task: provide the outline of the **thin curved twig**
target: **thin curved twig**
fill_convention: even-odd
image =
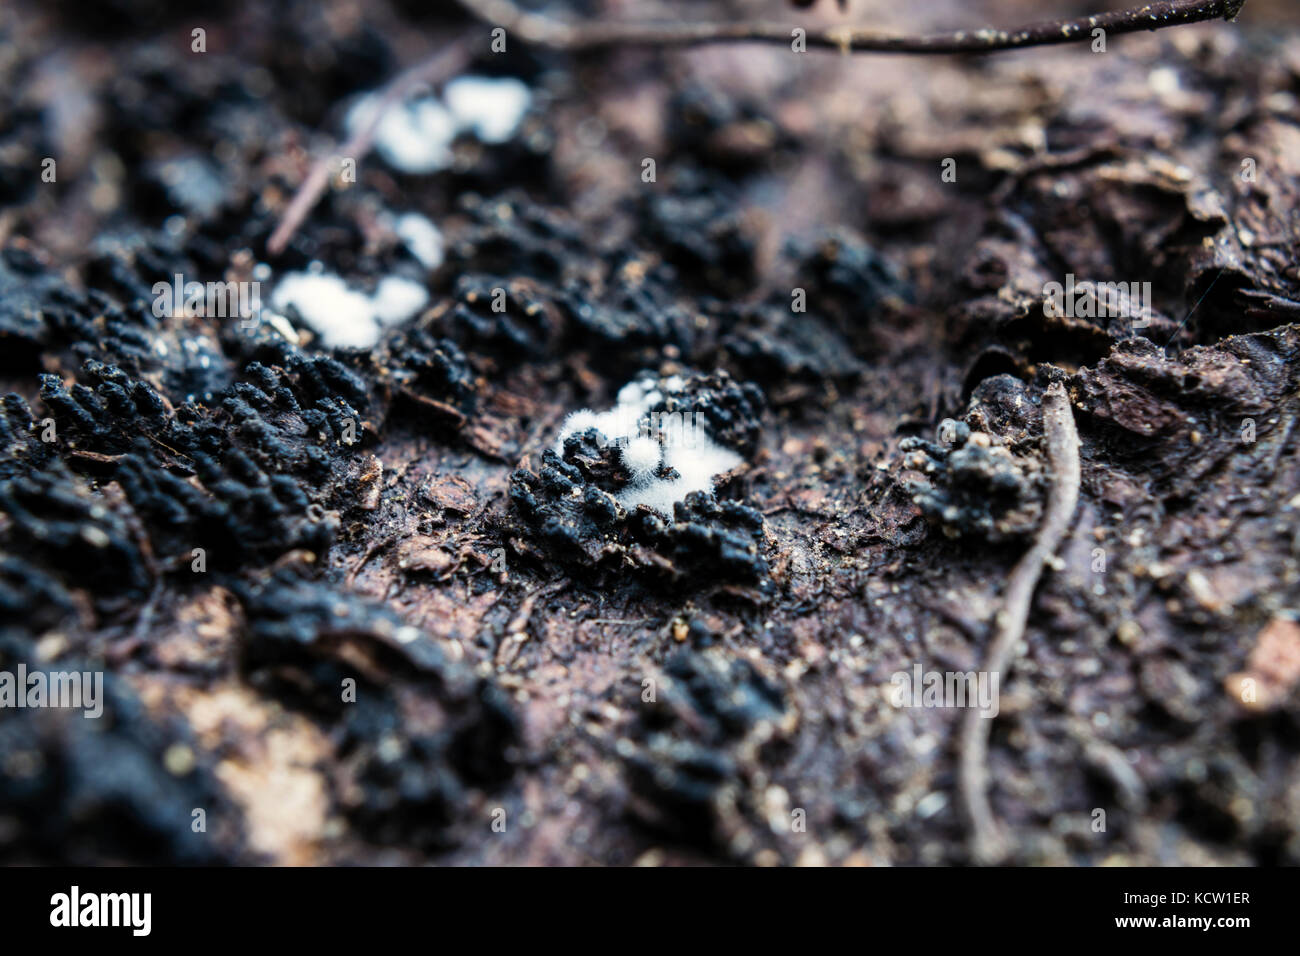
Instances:
[[[1081,478],[1078,435],[1068,396],[1060,383],[1054,383],[1046,390],[1043,401],[1043,418],[1048,460],[1054,473],[1045,516],[1034,542],[1012,571],[997,618],[997,631],[984,664],[985,673],[997,673],[1002,681],[1013,661],[1015,649],[1023,637],[1032,598],[1046,561],[1053,555],[1069,529],[1079,498]],[[1006,856],[1006,841],[994,817],[989,801],[987,759],[991,719],[974,707],[967,711],[962,730],[959,772],[959,787],[972,827],[972,855],[978,864],[995,864]]]
[[[1092,30],[1102,28],[1108,35],[1141,32],[1218,19],[1235,20],[1246,0],[1161,0],[1136,8],[1079,18],[1038,23],[1011,30],[981,29],[922,35],[892,35],[869,29],[845,26],[806,30],[806,48],[834,49],[847,53],[976,54],[1092,40]],[[564,50],[584,50],[621,46],[685,46],[725,42],[758,42],[791,45],[794,23],[565,23],[549,17],[523,12],[512,0],[457,0],[461,6],[488,24],[504,28],[509,35],[529,44]]]

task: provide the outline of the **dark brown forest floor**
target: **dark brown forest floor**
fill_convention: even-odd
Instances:
[[[184,14],[153,0],[22,3],[0,9],[0,392],[10,392],[0,424],[0,665],[107,671],[110,704],[99,722],[60,711],[0,711],[0,860],[53,862],[961,864],[971,859],[956,773],[961,710],[892,706],[894,673],[979,671],[1008,574],[1033,537],[1051,476],[1042,451],[1042,392],[1063,382],[1082,437],[1082,494],[1069,537],[1040,584],[990,739],[991,803],[1019,864],[1267,864],[1300,862],[1300,400],[1300,18],[1289,4],[1251,0],[1239,21],[988,58],[849,57],[746,46],[565,56],[477,47],[467,72],[518,75],[534,90],[532,110],[508,144],[458,140],[452,169],[408,176],[371,155],[313,211],[281,257],[267,257],[266,240],[313,160],[338,140],[344,101],[457,38],[473,23],[448,2],[207,2]],[[568,412],[605,407],[641,370],[689,377],[725,408],[747,460],[717,493],[662,528],[646,516],[570,519],[543,458]],[[430,307],[369,350],[324,350],[308,334],[150,312],[156,281],[247,279],[265,262],[274,281],[316,259],[359,287],[396,273],[427,284]],[[897,30],[980,25],[1095,12],[1089,2],[853,3],[854,19]],[[1153,283],[1153,319],[1047,317],[1042,289],[1067,278]],[[446,263],[428,274],[393,235],[390,213],[423,212],[446,236]],[[575,0],[557,13],[636,17],[679,8]],[[719,16],[789,16],[777,0],[715,5]],[[939,439],[948,418],[969,427],[963,456]],[[496,287],[509,290],[504,316],[485,305]],[[207,29],[207,53],[190,52],[193,27]],[[57,157],[57,181],[41,182],[42,158]]]

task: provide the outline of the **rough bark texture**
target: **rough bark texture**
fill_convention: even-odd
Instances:
[[[0,9],[0,392],[0,667],[106,670],[109,702],[99,722],[59,710],[0,711],[0,860],[19,862],[787,863],[956,864],[972,859],[956,783],[961,710],[893,706],[895,672],[979,670],[992,637],[1006,579],[1039,527],[1051,474],[1042,443],[1041,395],[1059,381],[1069,394],[1081,437],[1082,497],[1068,537],[1039,584],[989,743],[990,802],[1018,863],[1300,863],[1299,406],[1300,46],[1290,5],[1251,0],[1241,20],[988,59],[857,58],[744,46],[563,55],[481,45],[469,70],[522,76],[537,98],[518,135],[502,146],[461,138],[450,171],[411,177],[370,158],[351,187],[332,189],[278,259],[264,257],[278,215],[340,126],[342,102],[461,34],[472,22],[448,4],[208,2],[185,14],[158,0],[22,3]],[[172,277],[248,280],[263,260],[277,277],[314,259],[360,286],[397,273],[428,283],[430,309],[368,351],[334,350],[230,319],[154,316],[152,284]],[[712,434],[746,463],[673,516],[617,510],[618,460],[589,442],[553,448],[565,415],[607,406],[640,372],[684,379]],[[854,3],[855,21],[914,31],[1095,13],[1088,3]],[[1153,283],[1152,321],[1046,314],[1043,288],[1067,277]],[[392,232],[386,212],[423,211],[447,236],[446,263],[428,275]],[[758,1],[717,5],[717,16],[833,18]],[[639,16],[651,8],[571,0],[565,16]],[[207,29],[207,53],[190,52],[193,27]],[[57,157],[57,182],[41,181],[42,158]]]

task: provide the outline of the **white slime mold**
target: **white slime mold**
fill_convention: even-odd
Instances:
[[[618,444],[621,457],[633,480],[615,496],[625,509],[632,510],[642,503],[671,518],[674,512],[673,506],[694,491],[713,492],[715,478],[733,469],[744,461],[739,454],[715,442],[695,416],[688,412],[685,421],[677,414],[670,424],[650,412],[664,396],[651,382],[633,382],[619,390],[616,407],[599,413],[584,408],[566,417],[556,444],[556,452],[562,455],[565,439],[593,427],[610,443]],[[663,382],[663,388],[671,393],[683,388],[682,379],[675,377]],[[665,478],[658,475],[661,464],[675,471],[678,477]]]

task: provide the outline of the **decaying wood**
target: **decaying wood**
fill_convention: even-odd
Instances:
[[[0,71],[14,104],[0,134],[0,467],[0,667],[101,668],[111,697],[99,726],[49,710],[6,711],[0,738],[1,858],[16,862],[544,864],[1240,865],[1300,862],[1299,638],[1300,380],[1300,48],[1294,4],[1254,0],[1235,29],[1209,22],[1113,42],[1103,56],[1083,44],[1003,57],[797,57],[775,41],[575,56],[518,38],[500,60],[488,52],[490,25],[461,10],[394,4],[370,20],[353,4],[285,0],[263,30],[215,16],[206,55],[189,51],[185,12],[144,0],[112,5],[164,18],[164,29],[89,36],[64,3],[0,5],[0,29],[13,31]],[[418,177],[376,161],[296,223],[280,257],[260,262],[309,143],[346,98],[384,89],[395,64],[466,34],[476,38],[463,73],[511,74],[533,97],[516,136],[496,144],[462,133],[449,168]],[[555,460],[560,424],[578,408],[607,409],[639,374],[691,381],[743,458],[713,504],[619,518],[598,482],[622,480],[610,450],[581,443]],[[264,278],[263,296],[314,260],[363,293],[393,275],[426,288],[429,308],[366,350],[324,350],[304,319],[250,329],[218,315],[153,314],[150,288],[158,279]],[[1007,674],[996,721],[940,703],[900,707],[889,695],[895,676]],[[1150,321],[1045,306],[1045,287],[1066,280],[1152,282]],[[389,226],[414,211],[443,232],[444,264],[429,269]],[[553,2],[548,23],[585,28],[578,8],[613,16],[627,5]],[[964,23],[959,0],[930,0],[926,22]],[[886,22],[894,3],[855,0],[861,23]],[[45,154],[59,156],[57,184],[31,182]],[[132,775],[102,773],[105,752],[129,755]],[[1031,1],[1005,0],[1009,23],[1033,17]]]

